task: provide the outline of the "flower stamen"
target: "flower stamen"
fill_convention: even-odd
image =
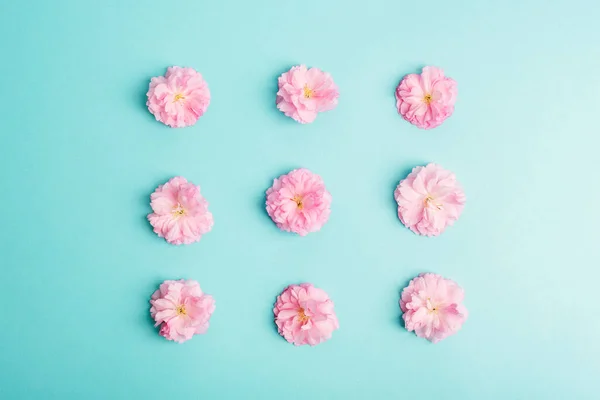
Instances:
[[[427,308],[429,313],[437,313],[438,311],[438,307],[432,303],[430,298],[428,297],[426,302]]]
[[[426,104],[430,104],[432,100],[432,95],[430,94],[426,94],[423,99],[423,100]]]
[[[303,201],[302,197],[298,195],[295,195],[292,200],[297,204],[298,209],[302,210],[304,208]]]
[[[309,318],[305,313],[304,309],[302,308],[300,308],[298,312],[298,317],[300,321],[301,322],[303,323],[308,321],[309,319]]]
[[[187,315],[187,310],[186,312],[185,304],[184,306],[183,304],[176,307],[176,314],[179,315]]]
[[[172,212],[173,215],[177,217],[180,216],[182,216],[186,214],[186,210],[182,207],[182,205],[178,203],[177,205],[173,207]]]
[[[181,100],[185,100],[185,96],[183,95],[184,94],[178,93],[174,96],[174,100],[173,101],[174,103],[179,101]]]
[[[425,207],[427,207],[431,206],[437,209],[437,210],[441,210],[442,209],[442,205],[433,201],[435,200],[432,195],[427,195],[425,199],[424,200]]]
[[[311,98],[314,94],[313,90],[308,87],[308,85],[304,85],[303,90],[304,97],[308,99],[309,98]]]

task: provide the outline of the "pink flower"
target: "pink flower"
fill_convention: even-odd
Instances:
[[[303,168],[294,170],[274,180],[273,186],[267,190],[266,208],[269,215],[281,230],[295,233],[304,236],[310,232],[318,231],[328,220],[330,213],[331,195],[326,189],[321,177]]]
[[[317,68],[308,68],[304,65],[293,67],[278,78],[279,88],[276,101],[278,109],[286,115],[301,123],[312,123],[316,117],[318,112],[322,112],[334,109],[337,105],[339,95],[338,88],[329,74],[324,72]]]
[[[464,290],[453,281],[432,273],[424,273],[410,281],[408,287],[404,288],[401,295],[400,306],[407,331],[415,331],[417,336],[425,338],[435,343],[457,332],[468,317],[468,312],[462,303],[464,296]]]
[[[199,241],[201,237],[212,229],[213,223],[213,216],[208,210],[208,203],[200,193],[200,187],[190,183],[184,177],[174,177],[163,185],[159,186],[151,196],[151,206],[154,212],[148,215],[148,219],[158,237],[164,237],[168,243],[179,245],[188,244]]]
[[[289,342],[297,346],[307,344],[314,346],[329,339],[333,331],[339,328],[338,321],[334,311],[334,304],[323,290],[316,288],[311,284],[304,283],[299,285],[290,285],[278,296],[274,309],[275,320],[279,333]]]
[[[398,204],[398,215],[403,224],[417,234],[428,236],[436,236],[442,233],[446,227],[452,225],[459,217],[463,209],[466,199],[465,195],[456,179],[454,173],[446,170],[435,164],[429,164],[425,167],[419,166],[414,168],[407,178],[401,181],[393,194]]]
[[[215,309],[214,299],[209,295],[203,294],[198,282],[193,280],[168,280],[161,284],[159,288],[152,296],[150,301],[151,307],[150,311],[152,317],[156,322],[155,326],[161,325],[159,334],[167,339],[181,343],[190,339],[196,334],[202,334],[206,332],[209,326],[209,320]]]
[[[206,112],[210,102],[210,93],[207,84],[200,73],[191,68],[185,68],[174,66],[168,68],[166,75],[152,78],[147,95],[148,99],[147,104],[149,111],[155,116],[156,120],[172,127],[184,127],[194,125],[199,118]]]
[[[457,94],[457,83],[452,79],[444,76],[442,69],[436,67],[428,66],[424,67],[421,74],[410,74],[405,76],[397,87],[396,92],[397,105],[398,111],[405,120],[422,129],[430,129],[438,126],[453,113]]]

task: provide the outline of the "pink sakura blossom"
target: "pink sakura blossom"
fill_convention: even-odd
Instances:
[[[468,317],[467,309],[463,306],[464,290],[453,281],[432,273],[424,273],[411,280],[408,286],[402,290],[400,307],[403,312],[403,318],[405,322],[405,326],[408,331],[415,331],[416,335],[435,343],[457,332]]]
[[[453,113],[457,95],[457,84],[453,79],[444,76],[443,70],[436,67],[428,66],[424,67],[421,74],[410,74],[405,76],[396,89],[397,108],[399,112],[405,120],[418,127],[424,129],[430,129],[438,126]]]
[[[325,291],[319,289],[308,283],[297,285],[290,285],[278,296],[274,309],[275,321],[279,332],[288,342],[298,346],[307,344],[313,346],[328,340],[331,336],[333,331],[340,327],[334,311],[334,305]]]
[[[174,177],[163,185],[159,186],[151,196],[151,205],[153,212],[147,216],[157,235],[164,238],[169,243],[178,245],[183,244],[188,244],[199,241],[201,237],[212,229],[213,223],[213,216],[208,210],[208,203],[200,192],[200,187],[188,182],[184,177]]]
[[[171,127],[184,127],[194,125],[197,121],[206,111],[210,102],[210,93],[206,82],[199,73],[192,68],[169,67],[165,76],[152,77],[147,95],[147,107],[157,120]]]
[[[281,230],[297,233],[302,236],[320,230],[329,218],[332,196],[327,190],[321,177],[301,167],[275,179],[272,187],[267,190],[266,210],[271,218]]]
[[[286,115],[301,123],[310,123],[314,121],[318,113],[334,109],[338,103],[339,91],[330,74],[324,72],[317,68],[313,68],[307,69],[306,65],[293,66],[289,71],[282,74],[278,79],[279,87],[276,101],[278,109]]]
[[[414,168],[407,178],[401,181],[395,190],[394,195],[398,205],[398,215],[403,224],[417,234],[428,236],[437,236],[458,219],[463,209],[466,199],[465,195],[454,174],[435,164],[429,164],[425,167],[419,166]]]
[[[190,339],[195,335],[205,333],[209,326],[209,320],[215,309],[215,303],[212,297],[203,293],[198,282],[193,280],[168,280],[161,284],[159,288],[152,296],[150,301],[151,305],[150,313],[152,317],[160,328],[159,334],[167,339],[181,343]]]

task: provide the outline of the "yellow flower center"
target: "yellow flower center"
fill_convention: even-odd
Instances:
[[[314,93],[313,90],[308,87],[308,85],[305,85],[303,89],[303,93],[305,98],[310,98],[312,97]]]
[[[300,308],[298,312],[298,317],[301,322],[307,322],[309,319],[308,315],[307,317],[306,315],[303,308]]]
[[[438,313],[438,307],[432,303],[430,298],[427,298],[427,304],[428,312],[431,313]]]
[[[303,205],[302,197],[298,195],[297,195],[292,199],[295,203],[296,202],[298,209],[302,210],[304,206]]]
[[[185,215],[186,213],[185,209],[178,203],[172,210],[172,214],[177,217]]]
[[[179,93],[177,93],[174,97],[173,103],[174,102],[178,102],[180,100],[185,100],[185,96],[183,94]]]
[[[430,94],[426,94],[423,99],[426,104],[430,104],[432,100],[432,95]]]
[[[429,207],[430,206],[437,209],[437,210],[441,210],[442,209],[442,205],[437,203],[435,203],[435,199],[431,195],[427,195],[425,199],[424,200],[425,207]]]
[[[176,311],[177,315],[187,315],[186,309],[184,305],[183,304],[178,306],[177,305]]]

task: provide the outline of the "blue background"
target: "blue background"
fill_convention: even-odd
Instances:
[[[597,127],[600,57],[596,0],[446,1],[411,2],[394,0],[346,1],[142,1],[5,1],[0,7],[0,179],[1,261],[0,398],[7,399],[444,399],[597,399],[594,383],[600,372],[598,285],[600,270],[597,227],[600,222]],[[434,161],[455,172],[466,190],[467,204],[460,220],[438,238],[418,237],[400,224],[392,191],[413,166]],[[400,325],[399,291],[413,276],[429,270],[454,279],[465,288],[470,317],[459,333],[435,346],[405,331]],[[321,231],[303,238],[280,232],[264,212],[264,192],[278,175],[303,166],[321,175],[333,196],[332,217]],[[145,219],[154,187],[179,174],[200,185],[214,215],[215,228],[196,245],[173,247],[154,235]],[[334,300],[341,327],[326,344],[296,348],[277,335],[271,311],[276,295],[288,284],[308,281],[326,290]],[[149,317],[149,297],[163,279],[196,278],[217,304],[208,333],[179,346],[159,337]],[[202,72],[213,94],[207,114],[192,128],[174,130],[155,121],[144,105],[150,77],[164,74],[169,65],[191,66]],[[434,131],[420,131],[397,116],[393,91],[401,77],[426,65],[440,66],[459,83],[459,98],[454,115]],[[338,108],[320,115],[312,125],[300,125],[282,115],[274,106],[277,76],[300,62],[330,72],[342,91]]]

